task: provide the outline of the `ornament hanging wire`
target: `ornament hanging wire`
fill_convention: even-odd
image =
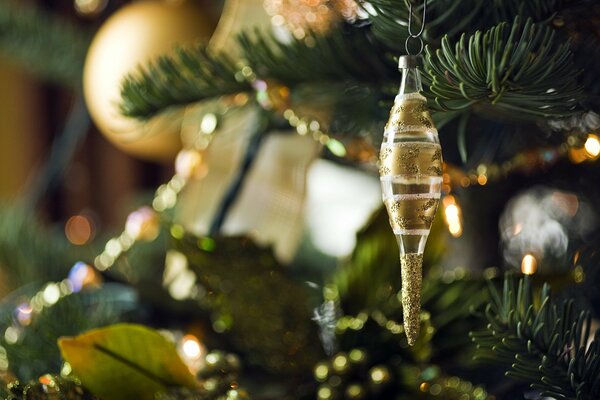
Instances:
[[[405,48],[407,55],[417,56],[421,54],[424,48],[424,43],[421,37],[424,31],[425,25],[427,6],[427,0],[423,0],[423,10],[422,14],[421,25],[418,32],[413,32],[412,28],[413,22],[413,11],[412,0],[409,0],[408,3],[409,8],[408,27],[408,31],[409,35],[405,42]],[[411,53],[409,44],[411,40],[418,40],[419,49],[417,53],[413,54]]]

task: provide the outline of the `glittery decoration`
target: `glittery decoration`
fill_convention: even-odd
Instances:
[[[416,98],[408,98],[406,99],[396,99],[396,103],[391,110],[386,130],[396,130],[403,131],[409,128],[413,129],[426,128],[433,128],[434,125],[425,101],[424,99]]]
[[[407,336],[408,344],[412,346],[415,342],[419,334],[420,322],[420,307],[422,280],[422,269],[423,255],[416,253],[408,253],[401,255],[401,268],[402,286],[401,293],[403,309],[404,327]]]
[[[437,206],[438,202],[438,201],[434,199],[430,199],[418,210],[422,211],[426,211],[431,208]]]
[[[418,335],[420,326],[420,294],[422,282],[422,263],[425,244],[431,228],[440,199],[443,183],[442,154],[436,130],[428,110],[426,98],[420,94],[421,88],[418,70],[411,68],[403,68],[403,83],[390,114],[384,133],[380,154],[380,178],[383,200],[390,218],[390,224],[399,243],[402,272],[402,302],[404,313],[404,327],[409,345],[413,345]]]
[[[428,216],[424,215],[419,215],[418,218],[425,224],[430,226],[431,225],[433,221],[433,217]]]
[[[417,174],[424,175],[442,176],[442,161],[440,145],[435,143],[419,142],[403,142],[390,146],[386,146],[381,149],[380,156],[380,176],[395,175]]]
[[[432,173],[433,175],[440,176],[442,175],[442,170],[440,167],[432,166],[428,168],[427,171],[428,172]]]
[[[409,225],[409,223],[408,218],[400,216],[398,216],[394,218],[394,222],[401,228],[403,229],[407,229]]]
[[[391,172],[391,170],[386,166],[381,166],[379,170],[380,176],[389,175]]]

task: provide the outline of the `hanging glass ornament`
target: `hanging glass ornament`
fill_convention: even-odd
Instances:
[[[442,180],[442,155],[437,132],[430,115],[425,97],[420,93],[422,89],[417,56],[401,56],[399,62],[402,78],[399,92],[395,99],[385,131],[380,153],[380,177],[383,199],[389,215],[391,225],[398,242],[400,251],[402,286],[402,300],[405,330],[409,345],[413,344],[418,336],[420,323],[420,295],[422,283],[422,265],[424,249],[440,199]]]

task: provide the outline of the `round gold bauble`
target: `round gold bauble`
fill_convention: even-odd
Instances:
[[[171,1],[143,0],[126,5],[111,16],[101,27],[91,43],[84,66],[83,87],[86,102],[93,120],[98,128],[108,140],[127,153],[141,158],[158,161],[172,161],[181,147],[179,132],[181,119],[173,115],[158,117],[143,122],[136,119],[124,117],[119,113],[120,91],[123,78],[140,66],[160,56],[172,52],[176,45],[184,45],[208,39],[213,31],[215,23],[209,14],[191,0],[185,1]]]

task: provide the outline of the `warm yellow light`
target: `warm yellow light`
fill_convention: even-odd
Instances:
[[[454,196],[449,195],[444,197],[443,203],[445,220],[448,226],[449,231],[452,236],[456,237],[460,237],[462,234],[462,230],[461,213],[460,206],[458,205]]]
[[[521,269],[522,273],[528,275],[532,275],[536,273],[537,267],[537,261],[535,257],[531,254],[527,254],[522,258]]]
[[[458,217],[459,213],[458,207],[454,204],[451,204],[447,206],[445,212],[447,218],[449,219],[453,219]]]
[[[451,236],[457,237],[461,236],[462,232],[462,228],[460,224],[456,223],[457,224],[450,224],[449,227],[449,232],[453,235]]]
[[[584,146],[586,152],[590,158],[594,158],[600,155],[600,140],[597,136],[593,134],[589,134]]]
[[[199,359],[202,355],[202,348],[200,343],[198,339],[193,335],[187,335],[183,337],[182,344],[182,349],[184,354],[187,359],[191,360],[195,360]]]
[[[125,231],[129,236],[137,240],[152,241],[158,236],[160,229],[160,222],[158,214],[148,207],[143,207],[129,214],[126,222]]]
[[[68,219],[65,225],[65,235],[70,242],[75,245],[83,245],[89,242],[92,238],[94,234],[94,228],[90,220],[86,216],[80,215],[75,215]]]
[[[581,163],[589,159],[589,156],[585,148],[570,148],[568,154],[569,158],[572,162],[576,164]]]
[[[107,0],[75,0],[74,5],[77,12],[82,15],[86,15],[93,16],[98,14],[105,9],[107,4]]]

